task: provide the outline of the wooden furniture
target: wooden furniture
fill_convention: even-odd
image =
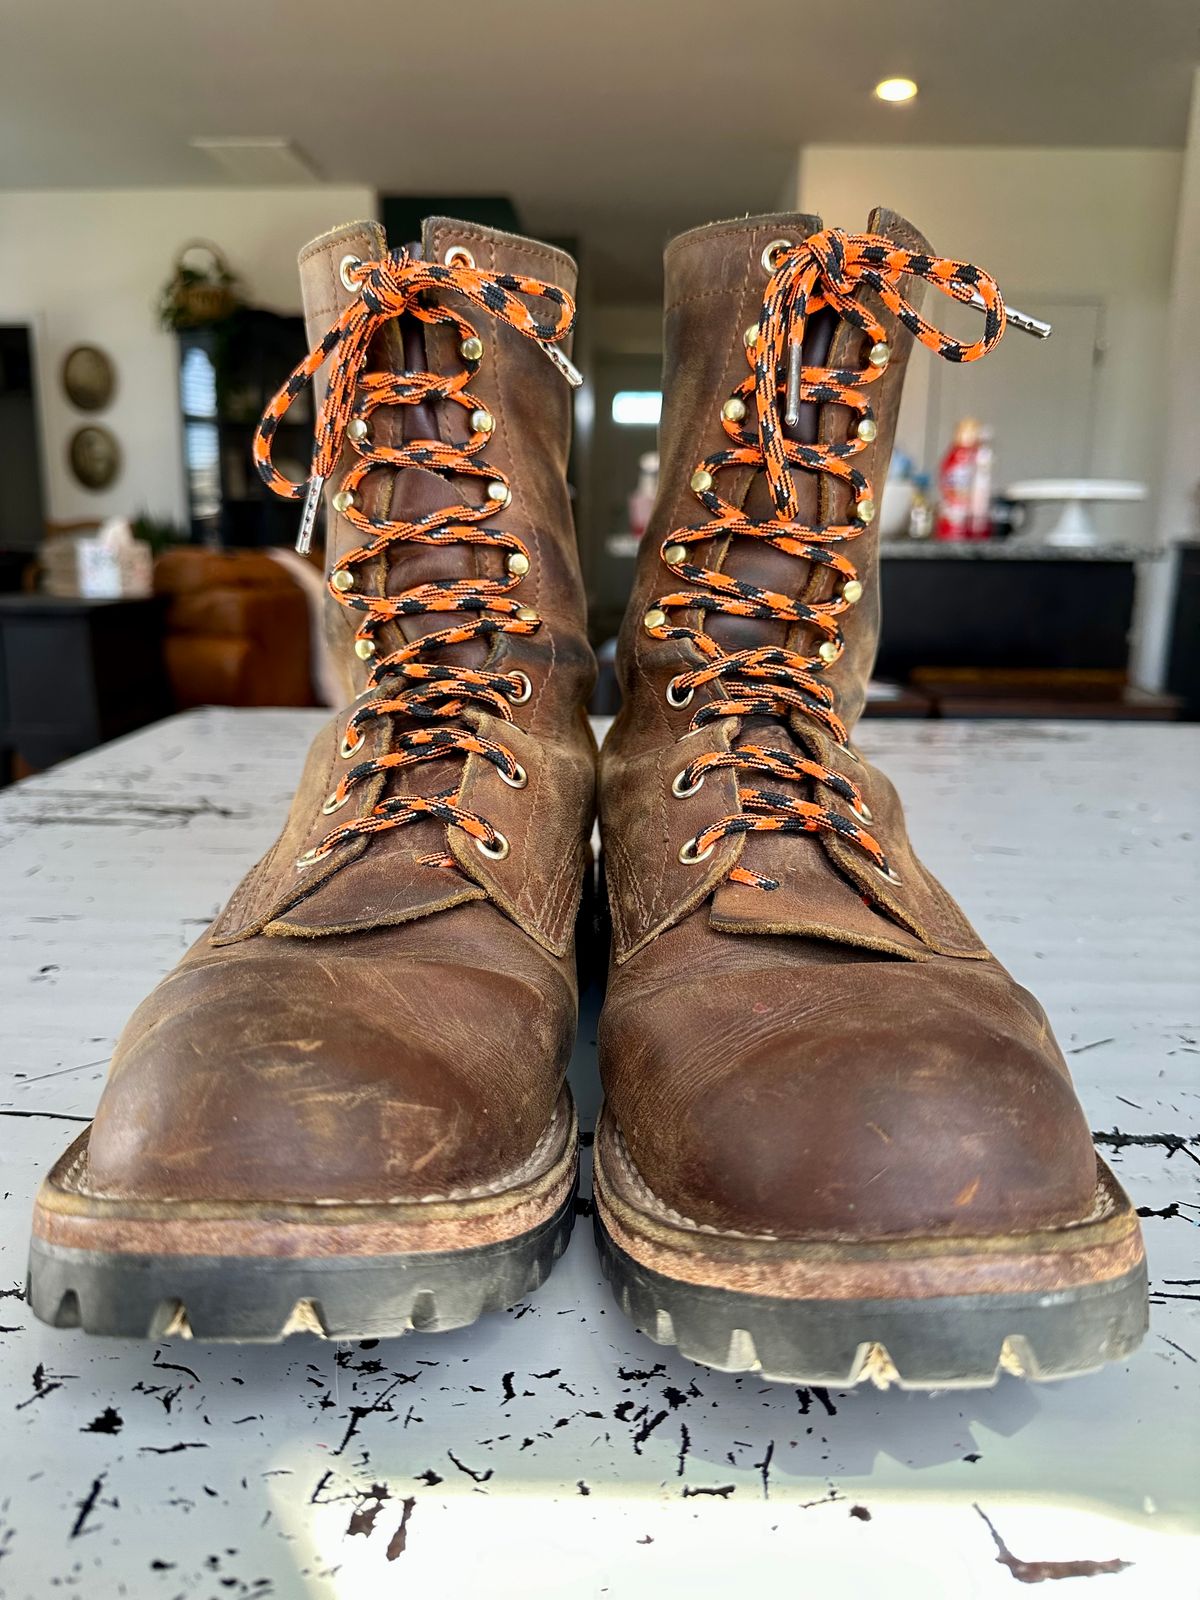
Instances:
[[[1067,550],[999,543],[963,544],[885,542],[880,551],[880,599],[883,623],[876,673],[885,679],[907,680],[916,668],[1107,669],[1125,672],[1135,590],[1136,560],[1147,553],[1127,549]]]
[[[172,705],[162,664],[163,605],[155,598],[98,600],[58,598],[39,594],[0,594],[0,745],[6,778],[17,771],[41,770],[170,714]]]
[[[1196,920],[1200,730],[1182,726],[1009,726],[884,722],[863,729],[862,746],[900,784],[917,849],[961,901],[998,957],[1045,1002],[1103,1153],[1142,1210],[1154,1300],[1146,1345],[1128,1362],[1080,1380],[1032,1387],[1003,1375],[994,1389],[924,1394],[795,1388],[697,1367],[635,1333],[601,1278],[586,1214],[548,1281],[511,1311],[458,1331],[334,1346],[299,1333],[279,1347],[90,1339],[37,1324],[21,1298],[35,1185],[96,1105],[113,1041],[133,1009],[276,837],[321,711],[194,711],[0,795],[8,945],[0,980],[0,1408],[6,1432],[0,1568],[10,1596],[252,1596],[344,1600],[425,1593],[488,1600],[739,1595],[902,1600],[1183,1600],[1200,1558],[1200,1361],[1197,1273]],[[595,988],[585,999],[570,1079],[587,1139],[597,1110]],[[1061,1576],[1049,1563],[1128,1562],[1089,1580],[1028,1587],[1001,1564],[982,1510],[1029,1572]],[[272,1071],[271,1034],[259,1018],[264,1076]],[[269,1015],[270,982],[261,982],[253,1003]],[[764,991],[764,1014],[787,998]]]
[[[1183,704],[1183,715],[1192,720],[1200,720],[1200,542],[1193,540],[1180,543],[1177,552],[1177,581],[1167,664],[1167,688],[1180,697]]]
[[[930,716],[953,718],[1053,718],[1057,720],[1130,720],[1171,721],[1180,714],[1181,702],[1178,696],[1143,690],[1127,683],[1123,670],[956,669],[915,669],[911,684],[927,696]]]
[[[314,702],[310,664],[310,623],[307,597],[288,572],[268,554],[250,551],[216,551],[184,545],[165,552],[155,564],[155,589],[166,605],[164,649],[166,670],[175,710],[202,705],[255,706],[308,706]]]
[[[1157,559],[1158,552],[1134,546],[1061,547],[997,541],[974,544],[888,542],[880,551],[881,635],[876,676],[920,690],[929,698],[931,715],[939,717],[1065,718],[1171,720],[1180,713],[1178,696],[1148,694],[1127,684],[1127,668],[1139,562]]]

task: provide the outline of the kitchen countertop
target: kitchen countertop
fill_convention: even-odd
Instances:
[[[38,1600],[54,1595],[372,1600],[374,1595],[671,1597],[748,1592],[829,1599],[1015,1596],[1014,1582],[1096,1574],[1113,1597],[1193,1595],[1200,1552],[1200,1145],[1197,843],[1200,727],[866,722],[860,738],[905,794],[914,840],[1001,957],[1044,1000],[1078,1083],[1097,1143],[1143,1211],[1153,1289],[1151,1333],[1131,1361],[1070,1383],[1035,1387],[1006,1377],[993,1389],[935,1395],[781,1387],[701,1369],[636,1334],[612,1303],[598,1271],[584,1203],[573,1243],[547,1284],[511,1311],[454,1334],[335,1346],[300,1334],[277,1348],[94,1340],[35,1323],[22,1294],[30,1203],[39,1177],[93,1111],[116,1034],[134,1006],[200,932],[278,829],[319,712],[205,710],[174,718],[0,793],[4,960],[0,974],[0,1596]],[[595,992],[587,998],[571,1074],[586,1130],[596,1113]]]
[[[1043,542],[1000,539],[975,542],[901,539],[880,541],[881,559],[919,559],[946,558],[964,560],[998,560],[1143,562],[1161,560],[1167,552],[1161,547],[1138,544],[1099,543],[1089,546],[1055,546]]]

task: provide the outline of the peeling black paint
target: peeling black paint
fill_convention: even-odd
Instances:
[[[996,1562],[1006,1567],[1017,1581],[1028,1584],[1077,1577],[1086,1577],[1118,1573],[1133,1565],[1123,1559],[1051,1561],[1025,1561],[1013,1555],[992,1521],[979,1505],[975,1503],[974,1508],[988,1527],[997,1548]]]
[[[118,1411],[111,1406],[106,1408],[93,1421],[81,1428],[81,1432],[112,1435],[120,1432],[124,1424],[123,1419]]]

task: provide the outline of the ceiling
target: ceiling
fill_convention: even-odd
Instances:
[[[188,144],[195,137],[282,136],[292,141],[321,179],[399,193],[509,194],[531,233],[579,236],[604,300],[638,300],[653,293],[662,241],[683,226],[778,204],[799,147],[809,142],[1177,147],[1183,143],[1193,65],[1200,57],[1200,9],[1185,0],[840,0],[534,0],[417,6],[410,0],[193,0],[182,5],[156,0],[9,0],[0,17],[0,188],[202,185],[229,181],[211,155]],[[900,73],[917,78],[922,94],[909,106],[883,106],[869,92],[877,79]]]

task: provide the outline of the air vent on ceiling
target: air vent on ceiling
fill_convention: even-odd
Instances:
[[[267,187],[320,181],[319,175],[308,160],[291,141],[284,138],[218,137],[195,137],[188,141],[192,148],[207,155],[228,179],[248,185]]]

